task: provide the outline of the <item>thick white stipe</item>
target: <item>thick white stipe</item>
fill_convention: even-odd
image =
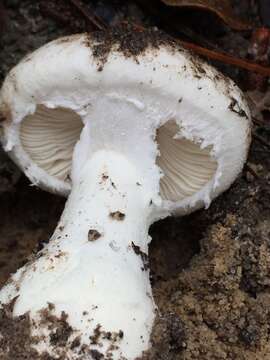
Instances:
[[[85,164],[75,182],[61,219],[48,245],[42,252],[42,256],[30,265],[26,266],[18,282],[20,288],[14,310],[14,315],[20,315],[30,311],[31,317],[36,320],[39,318],[39,311],[50,303],[55,304],[55,314],[60,315],[63,310],[68,316],[68,323],[77,331],[69,340],[69,344],[76,336],[81,335],[82,343],[90,344],[89,336],[94,335],[94,330],[99,324],[103,331],[117,332],[122,331],[124,336],[115,343],[120,348],[114,351],[113,359],[120,359],[120,355],[133,360],[149,347],[149,338],[153,324],[155,307],[152,296],[148,270],[144,261],[148,252],[148,228],[154,206],[152,199],[156,196],[149,189],[145,189],[144,180],[130,162],[122,155],[108,151],[100,151],[92,156]],[[101,338],[98,345],[90,345],[90,348],[96,348],[105,355],[112,342]],[[54,351],[47,338],[37,345],[38,350]],[[48,334],[48,330],[41,324],[34,331],[34,335]]]

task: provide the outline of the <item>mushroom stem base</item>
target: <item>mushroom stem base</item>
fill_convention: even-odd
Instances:
[[[152,297],[147,258],[149,237],[148,229],[152,216],[156,194],[145,186],[143,178],[130,162],[120,154],[108,151],[100,151],[87,160],[73,184],[71,193],[60,221],[49,243],[38,255],[37,259],[18,271],[13,277],[14,282],[19,290],[14,295],[19,295],[14,308],[14,315],[21,315],[29,311],[32,319],[36,324],[32,332],[41,340],[34,346],[39,352],[46,351],[54,355],[66,349],[65,358],[76,359],[81,347],[72,348],[71,342],[79,335],[81,345],[86,344],[88,349],[97,351],[106,356],[112,352],[110,359],[134,359],[149,347],[149,340],[155,315],[155,305]],[[69,336],[64,347],[59,347],[51,344],[50,329],[42,322],[40,310],[47,307],[48,303],[53,305],[53,314],[59,317],[63,311],[67,316],[67,321],[74,331]],[[0,300],[7,299],[10,285],[1,291]],[[91,355],[86,355],[84,359],[91,359]]]

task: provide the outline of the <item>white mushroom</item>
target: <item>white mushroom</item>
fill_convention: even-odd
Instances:
[[[27,57],[11,70],[4,83],[0,95],[0,109],[4,120],[2,124],[2,141],[4,148],[35,185],[55,193],[69,195],[64,211],[57,227],[49,242],[33,261],[18,271],[0,293],[0,300],[4,305],[16,297],[13,316],[29,313],[33,324],[32,333],[40,339],[33,345],[39,353],[45,350],[54,357],[65,351],[65,359],[77,359],[81,348],[69,346],[76,336],[80,336],[81,344],[88,346],[83,358],[90,359],[93,349],[106,357],[110,352],[113,359],[134,359],[150,347],[150,336],[155,316],[156,307],[152,295],[148,268],[146,263],[150,238],[148,234],[149,226],[155,221],[171,214],[185,214],[204,206],[209,206],[211,200],[230,186],[243,167],[249,146],[250,124],[250,113],[240,91],[234,83],[157,32],[152,30],[144,32],[77,35],[53,41]],[[64,311],[74,332],[69,338],[65,347],[61,349],[49,342],[49,330],[40,318],[41,310],[49,305],[54,304],[54,314],[58,316]],[[114,333],[113,339],[103,335],[107,332]],[[99,333],[98,339],[91,341],[97,329]]]

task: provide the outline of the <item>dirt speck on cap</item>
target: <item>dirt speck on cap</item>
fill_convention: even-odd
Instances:
[[[72,342],[70,348],[73,349],[79,347],[81,344],[81,340],[80,336],[77,336]]]
[[[122,221],[125,219],[125,214],[120,211],[114,211],[116,212],[112,212],[111,211],[110,216],[113,220]]]
[[[106,181],[109,177],[107,174],[103,173],[101,177],[102,181]]]
[[[104,355],[97,350],[90,350],[89,354],[91,355],[94,360],[100,360],[104,359]]]
[[[102,236],[100,232],[95,229],[90,229],[88,232],[88,241],[92,242],[97,240]]]

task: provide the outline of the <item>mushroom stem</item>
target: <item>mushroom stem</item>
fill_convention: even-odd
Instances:
[[[67,322],[76,332],[68,339],[67,346],[79,333],[82,344],[90,345],[90,349],[96,349],[105,355],[111,350],[113,341],[113,359],[134,359],[149,347],[149,340],[155,314],[155,305],[153,300],[147,263],[148,244],[150,240],[148,229],[152,219],[154,191],[144,186],[144,181],[132,163],[121,154],[110,151],[98,151],[87,161],[74,181],[70,195],[60,221],[49,243],[38,255],[38,259],[26,266],[23,271],[19,270],[21,277],[17,275],[18,295],[14,308],[14,315],[22,315],[29,311],[32,319],[36,322],[42,309],[46,308],[49,303],[54,304],[55,315],[60,315],[63,310],[67,314]],[[38,328],[34,330],[35,335],[46,335],[46,340],[42,339],[40,344],[34,347],[44,350],[44,341],[48,341],[48,331],[39,320]],[[102,334],[94,341],[88,339],[95,336],[97,330],[117,334],[112,340]],[[52,351],[49,341],[45,350]],[[57,350],[54,346],[53,353]]]

